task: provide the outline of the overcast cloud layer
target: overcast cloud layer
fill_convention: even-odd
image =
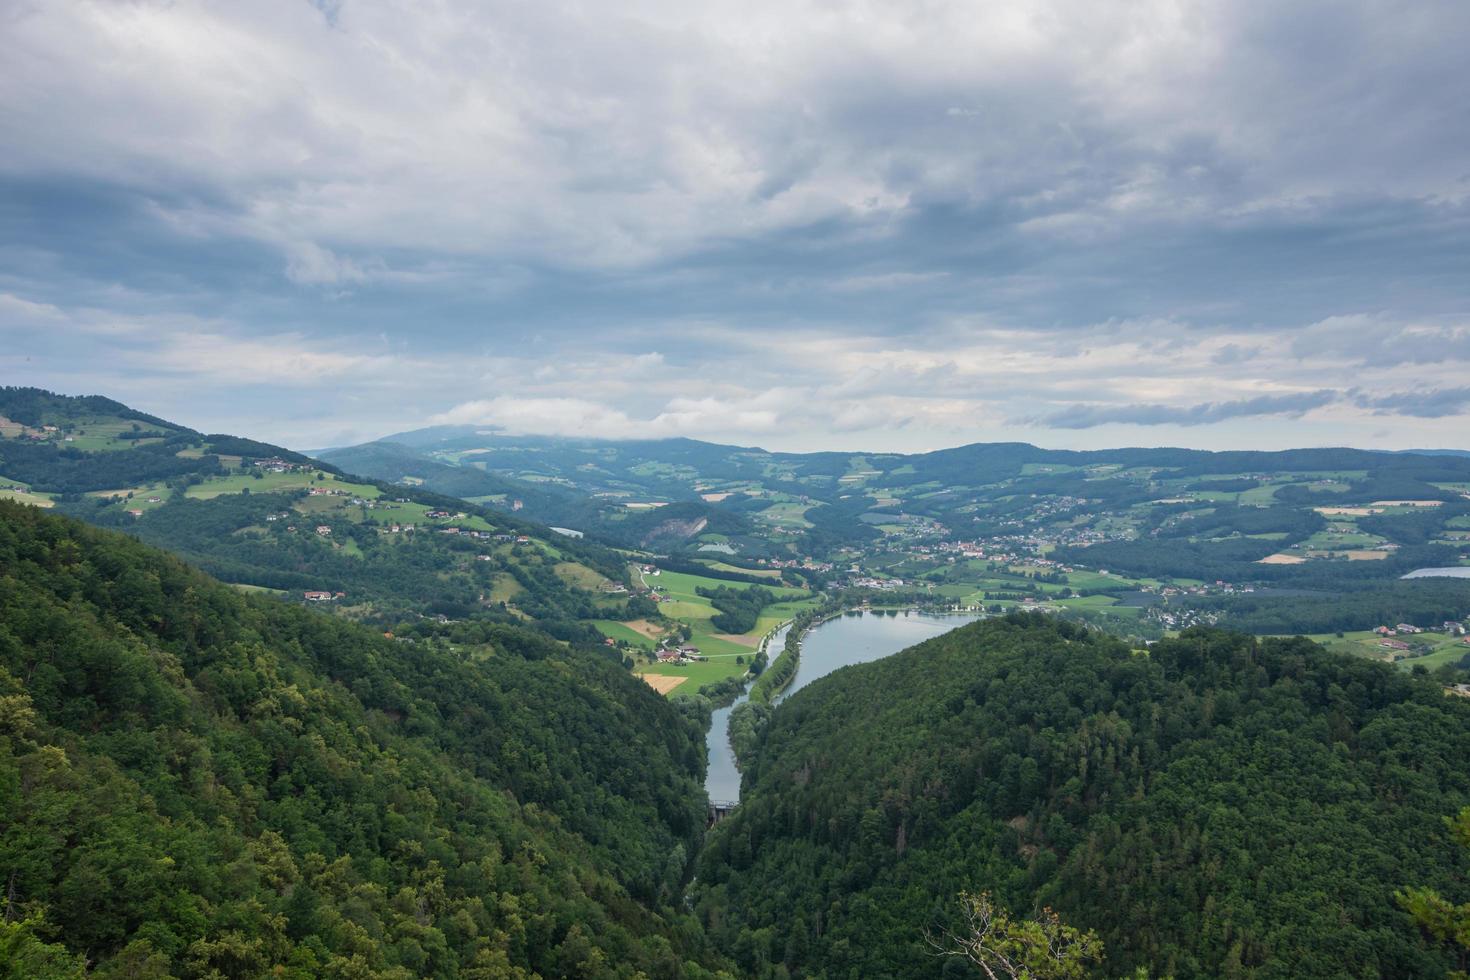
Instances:
[[[1021,3],[629,2],[615,5],[274,0],[80,3],[0,0],[0,381],[112,396],[182,422],[312,449],[439,421],[489,424],[520,432],[699,437],[785,448],[919,449],[1001,438],[1070,447],[1164,443],[1226,448],[1332,445],[1470,447],[1470,5],[1462,0],[1132,0],[1033,0]]]

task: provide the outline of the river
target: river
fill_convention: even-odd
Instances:
[[[841,667],[880,659],[974,620],[975,614],[939,614],[910,611],[891,616],[873,612],[843,615],[813,628],[804,637],[797,673],[776,702]],[[708,762],[706,789],[711,800],[733,803],[739,800],[740,776],[728,739],[728,721],[733,709],[748,698],[743,693],[733,705],[714,711],[707,743]],[[768,647],[772,661],[784,647],[787,627],[773,635]]]

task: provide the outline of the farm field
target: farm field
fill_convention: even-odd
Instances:
[[[663,616],[688,624],[691,630],[691,643],[708,655],[731,655],[751,653],[767,630],[792,614],[791,610],[801,607],[801,600],[810,600],[809,594],[804,590],[776,586],[766,587],[784,601],[768,607],[752,632],[735,637],[720,633],[711,623],[711,619],[717,612],[707,599],[696,592],[697,588],[746,587],[741,584],[679,572],[661,571],[660,575],[648,577],[646,581],[666,594],[670,599],[659,606]]]
[[[247,490],[253,493],[308,489],[312,486],[330,486],[335,489],[341,489],[358,496],[376,498],[380,492],[377,488],[364,484],[357,484],[338,479],[334,474],[326,474],[324,479],[317,479],[317,471],[286,473],[263,473],[258,477],[244,473],[212,478],[186,489],[186,496],[196,499],[212,499],[223,494],[238,493]]]
[[[806,520],[804,515],[811,505],[794,502],[784,502],[773,504],[755,515],[756,519],[761,522],[784,527],[792,527],[807,528],[812,526],[810,522]]]
[[[667,695],[676,688],[685,683],[689,678],[646,673],[638,673],[637,676],[641,678],[660,694]]]
[[[44,508],[54,507],[53,495],[28,491],[7,490],[0,490],[0,499],[11,500]],[[0,479],[0,484],[11,485]]]
[[[684,664],[657,663],[639,666],[638,673],[648,675],[685,678],[689,683],[676,693],[696,693],[701,686],[734,676],[739,676],[746,671],[748,665],[738,663],[734,654],[720,656],[712,655],[709,661]],[[748,663],[750,651],[742,651]]]
[[[1470,653],[1470,644],[1462,637],[1454,637],[1441,633],[1424,633],[1389,638],[1410,644],[1411,651],[1399,651],[1386,648],[1381,645],[1383,638],[1370,631],[1350,631],[1340,637],[1335,634],[1315,634],[1307,637],[1335,652],[1346,653],[1383,661],[1394,655],[1399,657],[1394,663],[1405,670],[1420,665],[1432,670],[1444,665],[1457,663]]]
[[[716,561],[706,563],[712,570],[728,572],[764,578],[779,580],[782,573],[777,569],[749,569],[739,567]]]

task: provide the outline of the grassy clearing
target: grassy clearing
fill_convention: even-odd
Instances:
[[[636,674],[660,694],[667,695],[673,690],[685,682],[689,678],[645,673]]]
[[[1382,661],[1397,656],[1396,665],[1406,670],[1420,664],[1431,670],[1447,664],[1455,664],[1470,653],[1470,643],[1465,643],[1464,639],[1440,633],[1425,633],[1389,638],[1410,644],[1410,651],[1393,650],[1382,646],[1383,639],[1370,631],[1351,631],[1340,637],[1335,634],[1315,634],[1307,637],[1335,652],[1346,653]]]
[[[744,584],[681,572],[662,571],[658,576],[649,577],[646,581],[648,585],[655,587],[676,599],[697,602],[709,608],[708,601],[697,594],[696,589],[700,587],[711,589],[726,587],[743,588]],[[780,599],[797,599],[808,596],[807,590],[788,587],[761,586],[776,594]]]
[[[656,647],[653,640],[623,623],[611,620],[593,620],[592,623],[604,636],[633,645],[641,649],[651,651]]]
[[[346,491],[355,496],[376,498],[380,492],[376,487],[339,480],[333,474],[327,474],[324,479],[317,480],[315,471],[290,473],[262,473],[258,478],[252,475],[241,473],[210,479],[186,489],[186,496],[197,499],[210,499],[224,494],[237,493],[247,490],[253,493],[303,490],[314,486],[325,486]]]
[[[6,489],[8,490],[0,490],[0,499],[11,500],[43,508],[49,508],[54,506],[53,494],[28,491],[30,490],[18,491]]]
[[[573,562],[559,562],[553,566],[553,570],[558,577],[569,586],[594,591],[598,591],[609,582],[607,578],[590,568]]]
[[[713,570],[734,573],[779,580],[782,573],[777,569],[747,569],[716,561],[703,563]]]
[[[168,431],[152,424],[122,419],[115,416],[94,416],[80,419],[50,420],[62,425],[64,431],[56,434],[55,441],[66,447],[88,452],[124,451],[135,447],[159,443]],[[159,433],[156,437],[129,439],[120,438],[124,433]]]
[[[503,572],[496,575],[493,581],[492,586],[487,598],[490,603],[510,602],[517,596],[524,592],[524,588],[508,573]]]
[[[775,503],[754,515],[756,521],[781,527],[793,528],[808,528],[812,526],[805,518],[805,514],[813,505],[794,502]]]
[[[684,664],[657,663],[639,667],[639,673],[661,676],[687,678],[689,682],[678,694],[693,694],[704,685],[733,676],[740,676],[746,671],[746,665],[737,663],[734,656],[713,658],[709,661]]]

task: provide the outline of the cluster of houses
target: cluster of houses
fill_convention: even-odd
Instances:
[[[852,587],[882,590],[894,590],[904,587],[905,583],[902,578],[881,578],[864,575],[859,575],[849,579],[846,584]]]
[[[308,602],[317,602],[332,601],[345,598],[345,593],[340,591],[335,592],[327,591],[305,591],[303,594],[304,600]]]
[[[1432,631],[1421,627],[1405,623],[1400,623],[1395,626],[1391,627],[1385,625],[1377,627],[1373,632],[1381,637],[1392,637],[1398,635],[1412,635]],[[1463,637],[1467,635],[1467,628],[1461,621],[1444,621],[1436,631],[1447,635]]]
[[[798,568],[811,571],[822,572],[832,572],[834,565],[829,562],[820,562],[807,557],[796,559],[776,559],[758,558],[755,563],[761,566],[776,569]]]
[[[1184,609],[1172,610],[1161,607],[1151,607],[1146,611],[1146,616],[1155,620],[1164,628],[1181,630],[1195,625],[1216,625],[1219,621],[1219,613],[1212,611],[1202,611],[1194,609]]]
[[[252,461],[254,466],[266,472],[280,474],[302,471],[312,468],[305,464],[292,463],[277,457],[270,457]]]
[[[680,664],[707,661],[708,659],[697,647],[690,643],[678,644],[667,642],[656,651],[656,658],[661,663]]]
[[[1373,632],[1379,637],[1378,646],[1390,652],[1388,656],[1392,659],[1401,659],[1399,655],[1411,650],[1410,644],[1394,638],[1400,636],[1410,636],[1432,631],[1441,632],[1447,635],[1463,638],[1465,643],[1470,644],[1470,637],[1464,624],[1457,621],[1446,621],[1436,630],[1431,630],[1411,624],[1401,623],[1391,627],[1386,625],[1379,626]]]

